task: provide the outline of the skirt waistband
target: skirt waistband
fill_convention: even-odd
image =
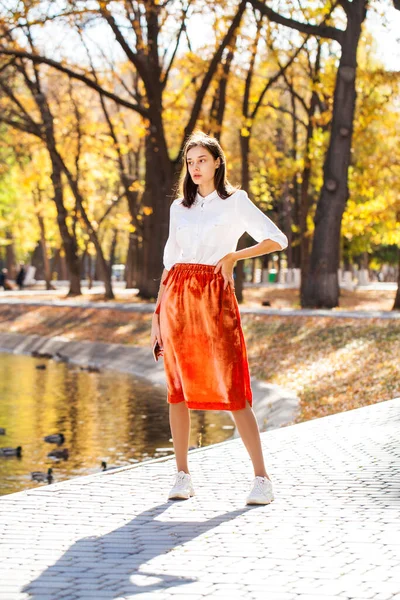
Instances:
[[[175,270],[198,271],[204,271],[212,273],[215,269],[216,265],[212,265],[197,263],[175,263],[171,269],[171,270]]]

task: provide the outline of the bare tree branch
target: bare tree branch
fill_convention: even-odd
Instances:
[[[307,125],[301,118],[296,115],[292,111],[281,106],[278,106],[271,103],[267,103],[260,105],[263,107],[268,107],[283,113],[288,114],[306,129],[307,129]]]
[[[253,78],[255,61],[256,59],[258,46],[260,38],[263,19],[261,15],[260,18],[256,19],[256,33],[251,49],[251,56],[247,75],[245,83],[245,88],[243,98],[242,109],[242,113],[245,118],[247,118],[249,113],[249,102],[252,79]]]
[[[18,121],[7,117],[1,114],[0,117],[0,122],[4,123],[20,131],[39,137],[38,134],[37,130],[32,127],[26,122]]]
[[[282,75],[285,82],[291,93],[302,105],[306,112],[308,112],[309,107],[304,99],[294,88],[293,84],[289,80],[285,72],[283,72]]]
[[[303,23],[294,19],[283,16],[264,4],[259,0],[249,0],[252,5],[271,21],[281,24],[306,34],[323,37],[335,40],[341,44],[343,35],[342,31],[334,27],[323,24],[317,25],[312,25],[307,23]]]
[[[277,61],[280,68],[278,72],[272,77],[269,80],[262,91],[256,104],[251,115],[252,119],[254,119],[259,107],[262,102],[265,95],[269,88],[283,75],[284,75],[289,66],[290,66],[301,51],[306,43],[307,38],[303,43],[289,59],[285,65],[280,65],[279,61]]]
[[[15,62],[15,58],[13,57],[12,59],[8,61],[3,65],[0,68],[0,74],[4,71],[11,65]]]
[[[141,56],[131,48],[122,34],[120,29],[117,24],[114,17],[108,9],[102,6],[100,10],[103,17],[107,22],[115,35],[117,41],[125,53],[129,61],[134,65],[147,88],[149,83],[146,70],[146,66],[144,60],[145,55]]]
[[[130,18],[129,13],[126,6],[125,9],[126,13],[136,37],[136,48],[144,47],[144,42],[142,32],[140,25],[140,17],[141,17],[139,8],[133,4],[132,0],[126,0],[130,7],[134,17],[133,19]]]
[[[15,95],[13,91],[5,82],[0,80],[0,87],[10,99],[19,109],[23,115],[24,121],[19,121],[21,124],[25,122],[25,131],[32,133],[38,137],[42,138],[42,134],[41,127],[40,123],[38,123],[31,117],[17,97]],[[21,115],[17,115],[17,116],[21,119]]]
[[[35,64],[46,64],[52,67],[74,79],[78,80],[86,84],[86,85],[100,94],[113,100],[118,104],[126,107],[138,113],[144,117],[149,119],[149,113],[145,108],[137,104],[134,104],[124,99],[113,93],[106,90],[84,74],[79,73],[57,61],[50,59],[46,57],[21,50],[8,49],[0,46],[0,55],[12,56],[31,60]]]
[[[104,50],[100,45],[101,44],[96,43],[96,46],[103,59],[108,65],[113,75],[121,86],[126,92],[130,96],[135,99],[140,104],[140,100],[136,94],[130,90],[130,89],[126,84],[122,77],[115,71],[115,66],[112,62],[109,57]],[[83,35],[80,34],[81,39],[84,46],[87,54],[89,53],[86,42],[84,40]],[[95,82],[99,85],[97,78]],[[136,75],[138,73],[135,71]]]
[[[124,191],[114,200],[112,202],[107,208],[105,212],[103,214],[97,221],[97,229],[98,231],[100,227],[109,214],[110,214],[114,207],[118,205],[121,200],[121,199],[125,197],[125,191]]]
[[[186,18],[189,7],[190,2],[187,7],[183,11],[182,16],[182,20],[181,24],[176,40],[175,47],[171,59],[162,79],[162,85],[163,89],[165,88],[168,78],[171,69],[178,49],[180,41],[181,36],[184,31],[186,31]]]

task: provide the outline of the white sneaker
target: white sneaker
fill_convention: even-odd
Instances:
[[[173,487],[169,493],[168,499],[188,499],[195,494],[192,483],[190,474],[185,473],[183,470],[177,473],[175,482]]]
[[[274,496],[271,481],[266,477],[256,476],[254,480],[253,488],[248,496],[246,500],[246,504],[268,504],[274,500]]]

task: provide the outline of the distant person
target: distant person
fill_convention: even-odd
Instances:
[[[157,360],[157,343],[164,359],[164,366],[168,387],[169,416],[177,469],[176,480],[167,498],[188,499],[195,494],[187,462],[190,427],[190,409],[231,411],[240,435],[251,458],[255,476],[252,489],[246,500],[246,504],[267,504],[273,500],[272,483],[265,468],[258,426],[252,407],[252,394],[247,353],[234,286],[233,268],[237,260],[266,254],[287,248],[287,237],[250,199],[244,190],[234,188],[227,180],[225,155],[217,139],[196,131],[187,141],[182,155],[185,169],[182,196],[174,200],[171,206],[169,236],[164,249],[164,269],[156,306],[152,320],[151,343]],[[239,239],[246,230],[259,244],[243,250],[235,251]],[[226,485],[227,497],[236,498],[229,475],[224,473],[220,483]]]
[[[11,290],[12,288],[8,279],[8,269],[4,268],[3,268],[0,274],[0,287],[1,287],[6,291]]]
[[[21,263],[19,272],[16,278],[16,282],[19,287],[20,290],[22,291],[24,288],[24,283],[26,275],[26,272],[25,267],[23,263]]]

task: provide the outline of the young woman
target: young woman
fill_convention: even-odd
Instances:
[[[183,185],[183,196],[173,201],[170,208],[170,229],[163,256],[164,269],[152,322],[151,341],[152,347],[157,340],[162,350],[167,383],[170,424],[177,467],[176,479],[168,497],[188,499],[195,494],[188,466],[188,452],[190,428],[190,409],[217,410],[231,410],[238,431],[253,463],[255,479],[246,504],[267,504],[274,499],[271,481],[265,468],[258,426],[252,407],[252,394],[246,348],[237,301],[234,291],[233,267],[238,260],[258,256],[284,249],[288,244],[287,237],[249,198],[245,191],[233,187],[227,180],[225,156],[218,140],[197,131],[186,142],[183,155],[185,170]],[[246,230],[258,243],[251,247],[236,252],[237,241]]]

